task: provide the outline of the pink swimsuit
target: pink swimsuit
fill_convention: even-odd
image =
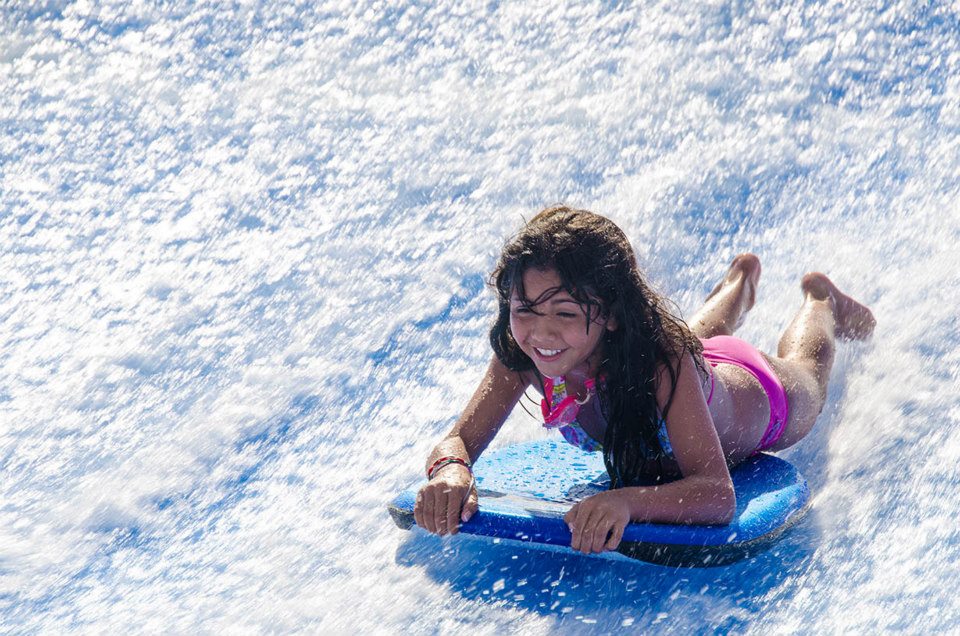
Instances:
[[[722,363],[732,364],[745,370],[757,379],[768,396],[771,415],[765,432],[755,453],[766,450],[773,446],[783,434],[787,422],[788,402],[784,387],[767,361],[756,348],[742,340],[731,336],[717,336],[701,341],[704,347],[703,357],[713,368]],[[711,377],[711,398],[713,393],[713,378]]]

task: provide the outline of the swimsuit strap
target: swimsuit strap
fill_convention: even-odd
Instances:
[[[544,382],[545,386],[545,392],[550,394],[551,407],[555,407],[567,397],[565,376],[559,376],[555,377],[547,377]],[[582,406],[589,402],[596,392],[596,380],[593,378],[588,378],[584,383],[588,395],[583,400],[579,400],[574,395],[574,399],[578,405]]]
[[[572,423],[562,425],[557,428],[567,442],[588,452],[592,452],[602,449],[602,444],[591,437],[575,419]],[[544,389],[545,395],[549,395],[549,401],[551,409],[560,405],[567,397],[565,376],[544,377]],[[573,398],[578,406],[584,406],[596,392],[596,379],[590,378],[584,383],[588,393],[583,401]]]

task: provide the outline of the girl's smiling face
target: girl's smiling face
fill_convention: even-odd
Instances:
[[[599,317],[601,313],[594,308],[588,321],[587,309],[575,300],[563,287],[559,274],[553,269],[528,268],[522,275],[522,284],[526,298],[521,298],[515,288],[511,297],[510,316],[510,330],[521,350],[530,357],[542,375],[554,377],[571,374],[590,378],[596,375],[602,353],[602,340],[605,332],[616,328],[616,319]]]

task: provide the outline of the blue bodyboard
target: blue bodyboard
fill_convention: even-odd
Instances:
[[[479,498],[479,512],[460,527],[460,533],[499,542],[520,542],[529,547],[574,553],[570,547],[571,535],[563,517],[573,504],[589,495],[608,489],[609,481],[600,453],[587,453],[562,441],[541,440],[509,446],[484,454],[474,468]],[[731,470],[737,501],[735,519],[728,525],[697,526],[650,523],[632,523],[626,528],[619,549],[592,556],[617,559],[631,558],[663,565],[701,567],[727,564],[750,556],[767,548],[802,517],[809,506],[810,494],[806,481],[790,463],[771,455],[759,454],[746,460]],[[409,529],[415,525],[413,509],[417,492],[422,483],[400,493],[387,507],[399,528]]]

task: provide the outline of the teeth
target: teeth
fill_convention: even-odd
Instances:
[[[537,348],[535,349],[542,355],[546,357],[549,357],[558,354],[562,350],[549,350]]]

